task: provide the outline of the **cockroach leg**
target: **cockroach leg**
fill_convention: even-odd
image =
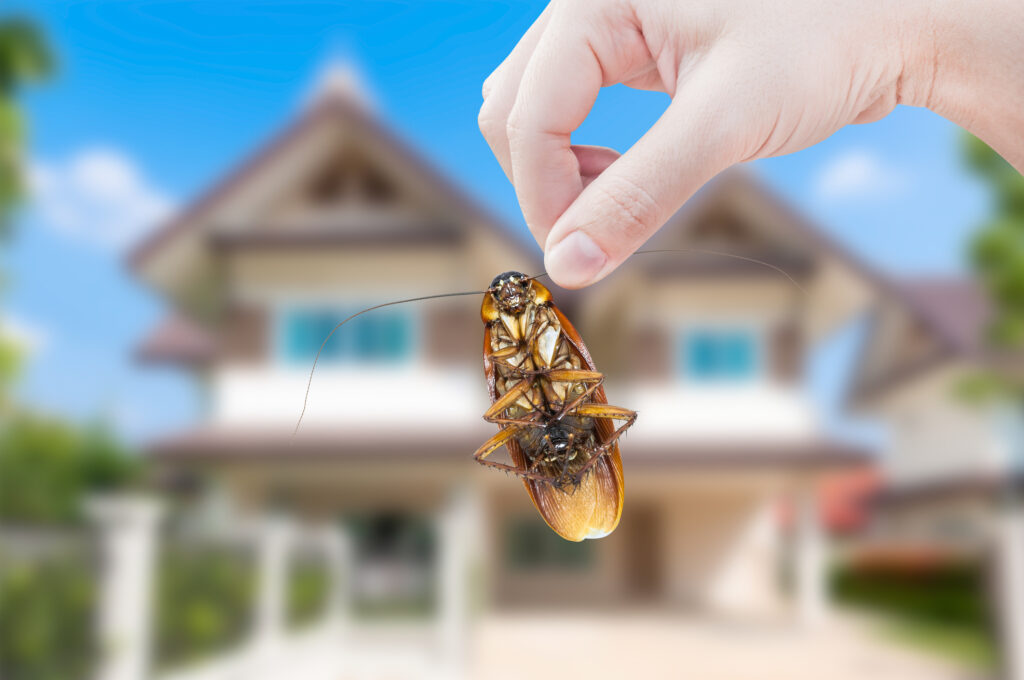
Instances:
[[[533,369],[526,369],[511,363],[505,359],[497,358],[499,359],[492,359],[492,362],[497,365],[505,367],[511,372],[522,378],[532,377],[538,374],[538,371]]]
[[[602,418],[627,421],[625,427],[631,426],[635,421],[638,414],[634,411],[621,407],[605,404],[591,402],[577,406],[571,415],[585,417]]]
[[[589,403],[578,407],[572,415],[624,421],[596,451],[596,455],[579,471],[583,473],[593,465],[593,460],[605,454],[617,441],[635,422],[637,418],[637,412],[625,408],[605,404]]]
[[[509,427],[500,430],[477,449],[473,456],[474,460],[482,465],[514,474],[519,477],[525,478],[537,481],[550,481],[549,477],[534,472],[530,470],[525,470],[519,467],[487,460],[486,457],[505,444],[519,432],[521,428]]]
[[[486,421],[493,422],[495,418],[499,418],[506,409],[514,405],[517,400],[528,393],[532,386],[530,381],[522,380],[517,383],[490,406],[483,416]]]
[[[605,451],[636,422],[637,412],[625,408],[603,404],[590,403],[582,405],[576,409],[575,415],[624,421],[620,427],[612,433],[607,442],[602,445]]]
[[[489,422],[501,425],[508,425],[517,427],[520,429],[527,427],[543,428],[547,425],[539,417],[539,413],[534,411],[528,416],[517,418],[504,418],[498,417],[486,419]]]
[[[479,462],[484,462],[484,458],[502,446],[518,432],[517,428],[511,427],[500,429],[474,452],[473,458]]]
[[[547,379],[553,382],[577,382],[587,384],[586,390],[564,406],[555,416],[555,420],[561,420],[566,414],[571,412],[591,396],[596,389],[603,383],[605,377],[601,372],[582,370],[566,370],[556,369],[545,372]]]

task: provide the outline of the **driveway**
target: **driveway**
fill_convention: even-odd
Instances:
[[[815,631],[800,631],[788,626],[743,624],[710,621],[706,619],[645,613],[641,614],[513,615],[491,616],[479,623],[476,633],[471,678],[485,680],[512,680],[557,678],[567,680],[682,678],[705,680],[980,680],[982,675],[889,642],[866,621],[838,615]]]

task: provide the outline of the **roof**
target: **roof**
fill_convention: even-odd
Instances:
[[[983,343],[985,330],[991,316],[990,305],[979,285],[969,278],[923,278],[903,280],[895,284],[903,293],[902,297],[919,319],[923,321],[951,347],[960,353],[971,354],[979,350]]]
[[[883,274],[840,242],[830,237],[825,229],[786,201],[757,178],[752,171],[740,166],[734,166],[719,174],[698,191],[666,224],[666,229],[660,230],[657,238],[662,239],[670,232],[673,226],[700,212],[729,191],[739,191],[753,199],[764,212],[775,215],[792,230],[793,242],[798,245],[809,245],[814,251],[831,255],[866,282],[879,289],[885,286],[886,280]],[[767,253],[766,259],[771,265],[805,267],[810,264],[791,253]],[[732,259],[728,253],[716,253],[708,251],[709,255]],[[773,257],[778,257],[779,261],[773,261]]]
[[[993,356],[985,344],[985,332],[991,317],[991,307],[980,284],[966,277],[939,277],[931,276],[888,281],[885,285],[886,294],[880,304],[894,304],[930,334],[937,343],[937,350],[915,361],[892,367],[875,377],[864,377],[862,369],[871,351],[874,338],[881,330],[880,309],[876,309],[870,335],[865,341],[854,375],[862,376],[851,388],[851,401],[864,402],[955,358],[980,359]]]
[[[234,461],[243,462],[321,459],[344,461],[408,462],[415,461],[466,461],[487,435],[480,423],[463,431],[447,430],[427,435],[417,431],[404,433],[401,429],[355,434],[339,430],[311,429],[294,436],[284,429],[218,426],[206,426],[176,434],[152,443],[149,451],[160,460],[198,463]],[[858,446],[827,439],[811,439],[793,443],[697,442],[652,445],[629,441],[628,467],[638,469],[663,469],[677,467],[708,469],[755,469],[796,468],[807,470],[821,470],[863,465],[873,459],[868,451]]]
[[[973,474],[961,474],[954,477],[945,477],[908,484],[892,485],[882,488],[872,501],[881,508],[903,508],[958,499],[973,498],[988,500],[997,500],[999,495],[1012,490],[1018,494],[1024,487],[1024,476],[989,473],[977,473]]]
[[[497,227],[499,232],[506,236],[511,244],[526,251],[526,245],[515,236],[512,230],[451,182],[436,168],[361,105],[344,97],[323,97],[316,100],[311,107],[210,188],[171,219],[151,233],[129,252],[128,261],[133,270],[141,273],[147,262],[171,242],[186,233],[199,227],[203,218],[211,213],[218,204],[258,172],[273,165],[291,145],[313,127],[330,118],[340,118],[355,126],[398,157],[408,167],[429,183],[434,193],[442,197],[450,205],[477,220]]]
[[[141,362],[150,363],[204,364],[216,356],[216,341],[204,328],[183,317],[175,315],[164,319],[144,338],[136,352],[137,357]]]

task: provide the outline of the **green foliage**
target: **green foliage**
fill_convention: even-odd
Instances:
[[[997,670],[1000,661],[997,640],[990,632],[977,626],[940,624],[916,620],[902,619],[888,622],[883,633],[895,642],[915,647],[929,653],[949,659],[970,668],[987,672]]]
[[[300,558],[293,561],[289,571],[287,604],[288,612],[287,616],[290,627],[301,627],[319,620],[326,613],[329,602],[330,590],[330,576],[328,566],[323,559]]]
[[[884,563],[867,565],[844,565],[833,571],[831,586],[836,601],[864,612],[882,615],[885,619],[884,633],[894,640],[978,669],[991,670],[998,664],[998,648],[983,570],[977,563],[926,562],[903,564]]]
[[[83,496],[94,491],[108,491],[125,487],[135,479],[139,470],[138,461],[121,447],[106,429],[97,427],[81,430],[55,420],[21,414],[0,425],[0,522],[27,524],[54,524],[74,522],[80,519]]]
[[[0,553],[0,672],[6,680],[64,680],[90,677],[98,652],[94,631],[96,589],[94,575],[83,555],[53,554],[46,556],[17,557],[10,552]]]
[[[860,566],[839,568],[832,574],[832,589],[837,601],[904,618],[945,625],[964,626],[987,629],[991,618],[986,600],[983,576],[979,568],[969,564],[956,564],[910,569],[885,566]]]
[[[969,166],[992,186],[995,203],[995,215],[978,233],[971,247],[971,261],[995,308],[995,317],[990,329],[991,340],[999,346],[1007,348],[1024,348],[1024,177],[989,147],[973,136],[969,136],[965,145],[965,156]]]
[[[22,350],[17,344],[0,335],[0,416],[11,409],[11,404],[7,403],[6,396],[20,373]]]
[[[156,601],[157,610],[156,663],[159,668],[175,667],[217,654],[243,641],[252,627],[256,579],[254,558],[248,552],[209,545],[191,544],[171,541],[167,543],[159,561]]]
[[[39,81],[49,76],[53,70],[53,58],[45,40],[37,28],[29,20],[18,18],[8,18],[0,22],[0,235],[7,232],[10,215],[23,193],[22,151],[24,136],[24,125],[16,99],[19,87],[25,83]]]

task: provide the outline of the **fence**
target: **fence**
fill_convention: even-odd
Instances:
[[[306,527],[279,516],[269,516],[213,533],[172,534],[162,531],[162,510],[152,498],[112,497],[90,501],[88,509],[94,532],[50,535],[0,530],[0,596],[14,593],[23,604],[6,597],[0,607],[0,665],[0,675],[7,680],[93,677],[99,680],[214,680],[298,677],[309,680],[359,676],[399,664],[402,677],[457,677],[462,674],[468,602],[466,595],[468,544],[464,495],[459,495],[435,517],[440,543],[437,610],[427,627],[432,631],[428,656],[403,656],[391,648],[376,657],[353,639],[352,602],[353,551],[341,525]],[[60,625],[35,626],[18,612],[30,612],[61,596],[49,618]],[[40,652],[27,664],[23,651]]]

